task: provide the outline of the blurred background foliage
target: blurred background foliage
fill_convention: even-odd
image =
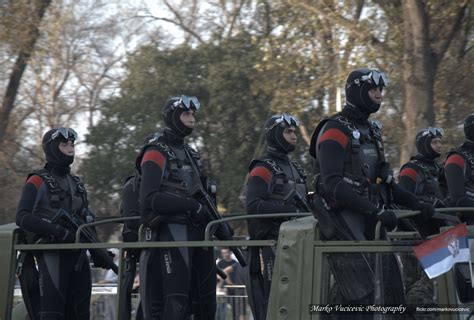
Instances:
[[[421,127],[433,125],[445,128],[445,151],[462,141],[462,119],[473,110],[473,27],[472,0],[401,0],[389,1],[367,0],[273,1],[255,0],[163,1],[158,5],[151,2],[123,1],[20,0],[0,2],[0,107],[0,223],[13,221],[21,186],[28,172],[42,165],[41,135],[51,126],[70,126],[78,128],[82,134],[74,169],[86,182],[93,209],[101,216],[119,215],[120,192],[125,178],[133,173],[134,159],[145,136],[151,132],[161,130],[161,108],[169,97],[182,94],[198,96],[202,107],[197,116],[198,126],[188,141],[200,150],[206,171],[218,184],[218,202],[224,213],[244,212],[243,195],[248,165],[251,159],[264,152],[263,122],[273,113],[290,112],[301,120],[298,149],[291,156],[303,164],[311,181],[311,163],[307,150],[312,131],[322,117],[335,113],[344,101],[344,81],[349,71],[359,67],[379,68],[387,73],[391,80],[382,109],[375,117],[382,122],[388,158],[395,169],[414,152],[414,136]]]

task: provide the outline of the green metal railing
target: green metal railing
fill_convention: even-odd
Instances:
[[[76,243],[60,244],[19,244],[17,237],[17,226],[13,224],[4,225],[0,226],[0,264],[2,271],[0,275],[0,320],[10,319],[11,315],[13,299],[13,289],[15,281],[15,269],[17,252],[21,250],[56,250],[61,249],[118,248],[120,257],[118,290],[120,293],[122,276],[124,268],[124,249],[140,248],[211,247],[228,247],[275,246],[278,241],[271,240],[212,240],[213,234],[220,223],[242,220],[265,219],[288,217],[300,218],[283,224],[280,230],[280,236],[278,243],[277,258],[271,292],[271,298],[268,319],[294,319],[295,314],[302,314],[297,319],[319,319],[319,315],[310,315],[307,309],[310,303],[317,303],[321,301],[321,287],[324,283],[323,274],[323,267],[324,255],[337,252],[371,252],[375,253],[392,252],[409,252],[414,244],[420,243],[422,240],[413,240],[389,242],[385,240],[371,241],[320,241],[317,226],[317,222],[310,214],[294,213],[287,214],[238,215],[211,222],[206,226],[204,241],[143,242],[144,227],[140,226],[140,233],[139,242],[115,243],[79,243],[80,237],[83,228],[90,226],[98,226],[110,223],[121,223],[132,220],[139,219],[139,217],[117,218],[103,220],[81,226],[76,232]],[[441,290],[447,294],[443,297],[447,302],[453,302],[453,282],[446,276],[440,278]],[[438,212],[474,212],[474,208],[448,208],[436,210]],[[397,211],[397,217],[401,218],[415,215],[415,211]],[[397,233],[387,233],[393,238],[406,236],[410,237],[413,233]],[[290,257],[298,262],[289,262]],[[380,233],[379,225],[376,233]],[[474,229],[469,231],[474,235]],[[298,313],[292,313],[299,308]],[[290,303],[297,303],[297,307]]]

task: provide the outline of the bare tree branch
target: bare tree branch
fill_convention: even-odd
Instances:
[[[157,17],[150,14],[148,15],[138,15],[134,17],[139,18],[148,18],[153,20],[162,21],[168,22],[178,26],[186,32],[193,36],[197,40],[202,44],[206,42],[201,38],[201,36],[185,25],[172,19],[161,17]]]
[[[469,0],[466,0],[460,7],[451,25],[451,29],[446,36],[440,38],[437,42],[433,44],[432,48],[435,55],[435,64],[439,64],[448,48],[455,35],[461,30],[462,24],[463,19],[467,11],[468,5]]]

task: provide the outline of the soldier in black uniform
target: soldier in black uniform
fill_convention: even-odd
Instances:
[[[310,212],[307,200],[306,176],[302,167],[295,161],[289,159],[288,154],[295,150],[297,140],[296,131],[299,122],[291,115],[284,113],[280,115],[274,115],[265,122],[265,128],[267,147],[266,153],[262,156],[252,160],[249,166],[249,173],[246,194],[247,214],[286,213]],[[275,247],[261,247],[263,265],[263,288],[257,288],[254,284],[251,290],[255,300],[254,304],[266,310],[272,277],[275,254]],[[288,219],[260,219],[248,221],[248,229],[251,239],[256,240],[270,239],[277,240],[280,224]],[[256,277],[260,272],[260,261],[258,252],[259,248],[251,247],[250,277]],[[263,289],[263,303],[258,301],[261,293],[256,291]]]
[[[397,225],[397,219],[393,211],[388,210],[388,206],[394,203],[422,212],[420,220],[424,221],[430,218],[434,211],[431,205],[418,202],[415,196],[394,183],[385,157],[380,124],[376,121],[369,120],[369,116],[379,110],[383,97],[383,89],[389,84],[385,74],[377,70],[363,68],[351,72],[346,81],[346,104],[343,111],[321,121],[312,135],[310,153],[315,159],[316,191],[318,195],[314,200],[315,214],[319,221],[321,237],[328,240],[367,240],[374,239],[375,224],[379,221],[390,231]],[[366,254],[333,254],[328,259],[336,281],[338,293],[336,303],[374,303],[374,281],[376,276],[372,257]],[[403,287],[398,276],[398,267],[392,256],[384,255],[383,279],[392,279],[391,285],[385,288],[384,297],[378,297],[386,304],[403,302]]]
[[[83,184],[78,177],[70,174],[70,166],[74,159],[74,143],[77,138],[76,132],[70,128],[58,128],[50,130],[44,135],[42,144],[46,159],[46,164],[43,169],[34,171],[30,174],[23,189],[16,216],[16,224],[28,234],[29,243],[36,243],[40,238],[42,243],[70,243],[75,241],[74,230],[63,224],[63,220],[56,221],[56,217],[62,210],[79,217],[85,222],[91,222],[94,218],[92,213],[88,209],[88,203],[85,189]],[[39,313],[29,317],[36,319],[90,319],[91,277],[89,261],[84,250],[48,250],[34,252],[38,267],[39,281],[40,307],[32,306],[35,311],[39,309]]]
[[[462,144],[457,148],[450,150],[445,161],[445,176],[448,189],[449,205],[455,207],[474,207],[474,114],[469,114],[464,121],[464,132],[465,138]],[[474,218],[471,218],[472,213],[462,213],[462,219],[469,223],[474,222]]]
[[[199,153],[183,141],[191,133],[195,124],[195,113],[201,106],[197,98],[184,96],[170,98],[164,106],[163,113],[165,128],[162,137],[144,147],[138,169],[141,173],[140,202],[142,222],[153,231],[146,238],[155,241],[203,241],[205,225],[209,220],[208,209],[200,200],[199,192],[208,182],[201,165]],[[147,277],[158,279],[156,285],[162,287],[163,301],[153,309],[152,319],[185,319],[192,314],[198,319],[214,319],[216,309],[216,270],[213,250],[205,248],[161,248],[155,251],[160,265],[159,276],[153,276],[154,271],[146,267],[149,261],[143,261],[151,250],[142,250],[140,277],[141,283],[149,281]],[[146,292],[142,292],[142,299],[147,301]]]
[[[418,132],[415,141],[417,154],[401,167],[398,184],[407,190],[416,195],[419,200],[431,204],[436,207],[445,207],[444,199],[439,182],[439,177],[443,167],[435,160],[441,155],[442,149],[442,144],[443,130],[438,128],[429,127]],[[433,300],[434,294],[434,284],[419,267],[419,262],[412,254],[401,255],[403,263],[404,282],[406,290],[406,300],[409,305],[436,305],[436,301]],[[403,220],[408,226],[401,224],[401,227],[416,228],[423,237],[438,233],[441,226],[450,224],[450,221],[446,221],[442,219],[441,214],[435,214],[431,220],[421,225],[413,226],[410,221]],[[415,319],[439,319],[439,314],[433,313],[419,313],[415,315]],[[453,220],[451,224],[456,224]]]
[[[441,170],[441,166],[436,160],[441,155],[443,131],[442,129],[429,127],[418,132],[416,136],[416,146],[417,154],[409,159],[411,160],[402,166],[399,175],[399,185],[417,196],[419,200],[430,203],[436,207],[440,207],[444,206],[443,196],[438,182],[438,178]]]

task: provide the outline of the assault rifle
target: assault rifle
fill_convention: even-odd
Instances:
[[[204,186],[200,178],[199,172],[191,156],[185,147],[185,152],[191,163],[191,165],[194,174],[200,183],[198,183],[199,189],[195,195],[201,200],[208,209],[209,216],[210,221],[221,220],[222,218],[217,209],[213,201],[206,190],[205,191]],[[216,237],[221,240],[232,240],[233,232],[230,226],[227,222],[220,223],[215,233]],[[228,247],[234,254],[241,266],[243,267],[247,266],[247,262],[240,249],[236,247]]]
[[[295,190],[294,190],[293,194],[290,199],[290,203],[293,202],[296,206],[296,207],[300,209],[304,209],[307,212],[312,212],[312,211],[307,202],[303,200],[302,196]]]
[[[75,214],[70,214],[66,211],[64,209],[60,208],[51,220],[52,223],[59,224],[71,231],[76,232],[80,225],[84,224],[86,222],[84,220]],[[114,262],[112,256],[110,256],[107,250],[103,249],[88,249],[96,265],[108,269],[112,269],[118,275],[118,266]],[[81,241],[85,243],[97,243],[101,242],[97,239],[96,230],[87,227],[82,230],[81,237]]]

